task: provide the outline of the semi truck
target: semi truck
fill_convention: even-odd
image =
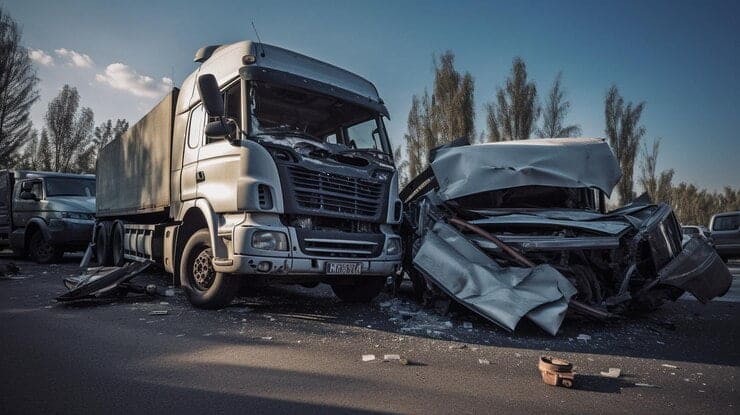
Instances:
[[[196,51],[197,69],[128,131],[102,148],[97,163],[97,220],[91,245],[100,264],[119,266],[128,261],[150,261],[161,266],[182,287],[192,305],[201,308],[219,308],[229,304],[244,280],[273,283],[328,284],[342,301],[369,301],[381,291],[388,277],[400,271],[402,248],[397,231],[403,208],[398,196],[398,178],[384,121],[389,113],[373,84],[356,74],[286,49],[250,40],[231,44],[207,46]]]
[[[64,253],[84,250],[90,240],[93,231],[95,212],[95,194],[96,188],[94,175],[17,170],[0,170],[0,248],[8,247],[19,257],[29,256],[38,263],[50,263],[59,261]]]

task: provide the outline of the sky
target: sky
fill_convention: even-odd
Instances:
[[[376,85],[392,116],[387,126],[394,146],[402,143],[412,96],[433,88],[433,57],[451,49],[456,57],[456,68],[471,73],[475,80],[476,130],[485,129],[484,104],[493,98],[496,88],[504,83],[515,55],[523,58],[543,100],[559,70],[572,108],[567,121],[581,125],[585,137],[604,137],[604,95],[613,83],[627,101],[646,101],[641,124],[646,128],[645,143],[661,138],[658,170],[674,168],[676,181],[687,181],[715,191],[725,186],[740,187],[740,29],[740,1],[376,1],[174,1],[0,0],[0,4],[23,28],[23,42],[37,66],[41,98],[31,111],[34,124],[41,127],[46,106],[65,83],[79,88],[81,105],[93,108],[97,124],[109,118],[140,119],[174,83],[176,87],[197,67],[192,58],[198,47],[256,38],[250,22],[254,21],[263,41],[321,59],[366,77]]]

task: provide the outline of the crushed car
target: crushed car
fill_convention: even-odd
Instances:
[[[681,227],[669,205],[652,203],[643,196],[627,206],[607,211],[607,200],[621,176],[619,165],[608,144],[602,139],[571,138],[567,139],[539,139],[470,145],[464,138],[431,150],[428,167],[400,192],[405,208],[402,230],[405,250],[404,267],[412,281],[416,295],[429,301],[434,298],[449,297],[490,321],[512,332],[524,316],[553,336],[557,333],[568,311],[604,319],[633,311],[652,310],[667,300],[675,300],[687,291],[704,303],[727,292],[732,280],[729,271],[715,251],[703,239],[693,238],[683,243]]]

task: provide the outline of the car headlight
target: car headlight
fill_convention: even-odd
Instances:
[[[94,214],[87,213],[69,212],[61,212],[61,216],[62,218],[71,219],[92,220],[95,218]]]
[[[285,233],[274,231],[255,231],[252,236],[252,247],[263,250],[282,251],[287,251],[288,249],[287,237]]]
[[[400,253],[401,251],[401,242],[399,238],[392,238],[387,240],[386,247],[386,254],[389,255],[396,255]]]

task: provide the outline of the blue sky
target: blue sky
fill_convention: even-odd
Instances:
[[[341,1],[332,2],[228,1],[62,1],[6,0],[3,7],[22,25],[24,45],[36,51],[41,83],[41,99],[32,112],[35,124],[40,125],[47,103],[65,82],[78,87],[84,105],[93,108],[98,123],[108,118],[125,117],[133,122],[147,112],[172,77],[176,86],[194,69],[193,54],[202,45],[255,38],[249,21],[254,20],[264,42],[292,49],[361,74],[375,83],[391,111],[390,133],[395,144],[401,143],[412,95],[432,86],[432,55],[452,49],[459,69],[469,71],[476,80],[477,131],[484,127],[483,106],[507,77],[513,56],[522,56],[543,97],[560,69],[572,108],[568,121],[580,123],[585,136],[604,137],[603,100],[607,88],[614,82],[627,100],[647,102],[643,118],[647,140],[663,137],[658,169],[675,168],[677,178],[716,190],[726,185],[740,187],[740,52],[740,2],[734,1],[599,1],[489,2]]]

